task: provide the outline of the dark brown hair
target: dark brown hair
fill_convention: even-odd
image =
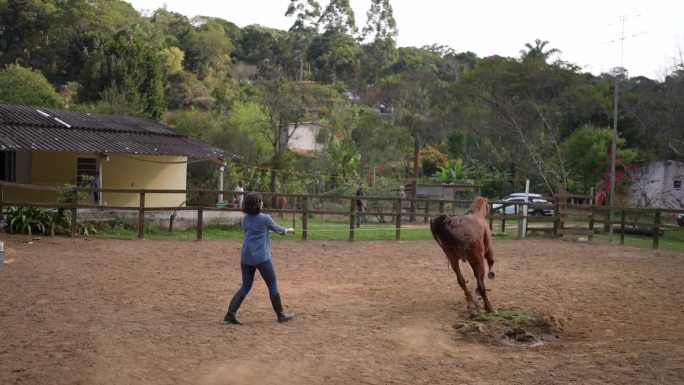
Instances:
[[[242,208],[242,212],[248,214],[257,214],[261,213],[261,202],[263,202],[262,196],[258,193],[254,192],[250,192],[246,194],[245,193]]]

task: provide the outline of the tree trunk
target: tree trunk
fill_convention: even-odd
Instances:
[[[333,62],[332,65],[332,85],[335,86],[336,82],[336,62]]]
[[[417,198],[418,179],[420,155],[420,134],[417,132],[415,132],[414,137],[414,144],[413,165],[413,169],[412,190],[411,195],[413,199]],[[410,212],[411,214],[410,219],[411,223],[415,221],[416,206],[416,201],[412,199],[410,206]]]
[[[301,82],[303,81],[303,76],[304,58],[302,57],[301,56],[300,61],[298,81]]]
[[[275,192],[276,190],[276,185],[277,171],[278,170],[275,169],[271,170],[270,183],[270,190],[271,192]]]

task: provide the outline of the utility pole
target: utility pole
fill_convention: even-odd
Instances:
[[[624,42],[627,38],[636,36],[637,34],[632,35],[628,37],[625,36],[625,23],[628,17],[629,16],[623,15],[620,18],[621,29],[619,38],[620,44],[620,66],[613,71],[615,76],[614,95],[613,124],[610,161],[610,180],[609,203],[608,221],[609,227],[609,242],[612,242],[613,228],[612,219],[613,221],[613,209],[615,190],[617,140],[618,116],[619,90],[619,80],[626,72],[623,66],[624,56]],[[639,14],[634,17],[640,16]]]

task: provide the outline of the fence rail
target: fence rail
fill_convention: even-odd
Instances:
[[[495,221],[500,221],[500,232],[506,232],[507,223],[515,223],[518,238],[522,238],[528,231],[543,231],[557,237],[572,234],[572,229],[561,229],[559,222],[573,219],[581,223],[586,221],[593,232],[595,224],[615,226],[620,235],[620,243],[624,245],[624,235],[629,227],[648,229],[653,232],[653,248],[658,248],[661,230],[684,231],[684,227],[664,222],[664,218],[671,217],[684,211],[675,209],[612,207],[613,212],[619,213],[617,220],[609,221],[607,214],[611,207],[558,202],[553,205],[553,216],[527,215],[535,209],[548,209],[549,205],[518,202],[508,202],[492,200],[489,205],[500,204],[499,213],[492,211],[488,217],[491,229],[495,228]],[[0,182],[0,212],[4,218],[5,208],[12,206],[71,210],[70,235],[76,238],[78,230],[78,209],[100,209],[138,212],[138,238],[145,238],[145,213],[160,211],[197,211],[197,241],[203,240],[204,212],[211,211],[240,212],[240,208],[197,206],[154,207],[146,205],[146,197],[152,194],[177,194],[207,196],[222,194],[232,196],[246,193],[231,191],[193,189],[189,190],[141,189],[99,189],[74,187],[60,190],[71,194],[71,203],[4,201],[4,187],[45,190],[47,186],[37,186]],[[405,198],[382,196],[363,196],[369,208],[362,216],[375,216],[384,220],[386,216],[395,224],[395,239],[400,241],[402,224],[407,221],[403,218],[419,220],[426,224],[431,217],[441,214],[462,214],[472,201],[425,198]],[[266,202],[273,196],[284,196],[294,203],[293,207],[283,209],[265,208],[267,213],[301,215],[303,241],[308,239],[308,219],[310,215],[329,215],[349,217],[349,241],[355,240],[356,204],[358,197],[345,195],[323,195],[262,192]],[[138,194],[139,202],[138,206],[105,206],[77,203],[78,192],[89,193],[112,192],[126,194]],[[313,207],[313,202],[328,202],[339,209],[322,209]],[[646,217],[653,220],[627,220],[628,214]],[[503,214],[506,206],[515,206],[514,214]],[[553,225],[544,227],[528,227],[530,223]],[[577,209],[578,213],[573,213],[572,209]],[[525,206],[530,211],[524,212]]]

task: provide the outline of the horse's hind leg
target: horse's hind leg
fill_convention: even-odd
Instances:
[[[480,261],[474,264],[471,264],[477,281],[477,290],[479,294],[483,300],[485,309],[488,312],[493,312],[492,306],[488,299],[486,291],[485,283],[485,270],[484,263]]]
[[[456,274],[458,283],[461,287],[465,294],[467,302],[468,309],[473,310],[478,308],[477,304],[474,300],[471,293],[468,288],[466,284],[465,278],[463,276],[459,266],[459,259],[452,253],[448,253],[448,258],[453,270]]]
[[[485,259],[487,260],[488,268],[488,278],[493,279],[495,278],[495,273],[493,270],[494,261],[493,254],[491,247],[487,247],[486,251],[485,252]]]

